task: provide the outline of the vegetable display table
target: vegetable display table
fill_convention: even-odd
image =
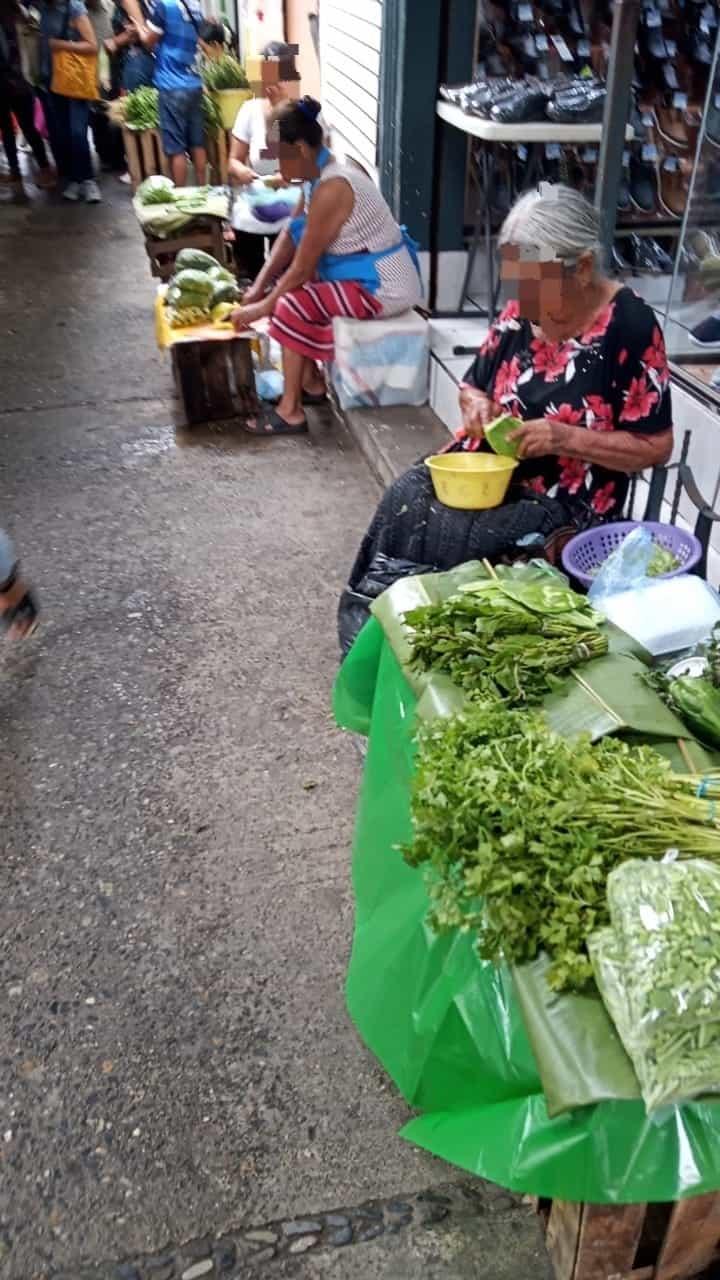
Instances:
[[[539,1199],[548,1220],[548,1247],[560,1280],[686,1280],[716,1258],[720,1226],[720,1102],[704,1097],[646,1114],[634,1073],[599,997],[588,994],[543,997],[541,960],[513,971],[479,959],[470,932],[434,933],[427,924],[428,896],[423,876],[397,851],[411,836],[410,803],[415,753],[414,730],[419,720],[450,714],[462,706],[462,693],[443,676],[417,676],[407,664],[410,652],[402,616],[415,606],[445,597],[484,572],[477,563],[443,574],[401,580],[380,597],[337,676],[334,703],[338,724],[369,737],[353,852],[355,930],[347,983],[348,1008],[358,1030],[416,1113],[401,1132],[408,1140],[477,1175]],[[636,733],[640,726],[616,713],[606,695],[599,708],[611,728]],[[677,731],[659,716],[656,750],[678,753]],[[555,731],[569,718],[563,688],[552,694]],[[701,755],[690,760],[694,772],[709,767]],[[697,743],[683,741],[682,750],[696,752]],[[621,659],[620,651],[597,663]]]
[[[155,322],[158,345],[163,350],[170,348],[175,381],[189,424],[251,416],[258,411],[251,346],[259,339],[251,333],[238,335],[230,324],[218,326],[208,324],[172,330],[166,321],[163,293],[159,291],[155,303]]]

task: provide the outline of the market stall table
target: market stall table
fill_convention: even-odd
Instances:
[[[402,1132],[407,1139],[477,1175],[536,1198],[547,1222],[548,1246],[559,1280],[605,1280],[612,1274],[631,1280],[685,1280],[717,1259],[720,1230],[720,1104],[709,1098],[696,1098],[647,1115],[633,1071],[598,995],[542,995],[543,973],[528,965],[514,970],[479,959],[469,932],[436,933],[427,925],[428,896],[424,878],[398,851],[412,836],[410,809],[417,723],[451,715],[463,706],[463,693],[444,676],[420,675],[409,667],[410,650],[404,616],[411,608],[442,599],[484,573],[481,565],[470,564],[447,573],[404,579],[380,597],[340,672],[335,687],[335,715],[341,726],[369,737],[354,848],[355,932],[347,984],[348,1009],[360,1033],[417,1113]],[[658,707],[656,750],[677,756],[678,722]],[[614,633],[609,656],[595,661],[643,664],[640,651],[621,633]],[[569,730],[562,688],[552,695],[551,723],[560,734]],[[693,773],[712,768],[710,759],[695,742],[685,740]],[[545,1091],[549,1066],[559,1090],[554,1098]],[[538,1019],[550,1051],[541,1052]],[[606,705],[609,721],[604,733],[619,728]],[[626,731],[639,731],[630,711]]]
[[[496,146],[501,145],[526,146],[530,152],[526,180],[528,190],[534,185],[541,172],[541,148],[550,145],[586,145],[601,142],[603,124],[556,124],[548,121],[501,124],[465,113],[459,106],[441,100],[437,103],[436,114],[443,122],[461,131],[476,141],[470,175],[476,192],[475,228],[468,250],[465,272],[458,303],[457,313],[462,314],[466,300],[477,306],[469,292],[470,281],[480,240],[484,237],[487,275],[487,307],[481,308],[492,320],[494,316],[497,292],[493,244],[492,210],[487,194],[492,188],[497,176]],[[634,136],[632,127],[627,125],[626,138],[629,142]]]

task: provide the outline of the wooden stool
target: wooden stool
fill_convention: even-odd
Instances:
[[[188,423],[193,424],[240,416],[246,418],[258,412],[259,404],[256,394],[250,342],[245,338],[230,335],[223,340],[213,339],[177,342],[171,347],[173,368],[177,388],[183,403]]]
[[[157,238],[145,233],[145,246],[151,265],[151,275],[167,281],[173,273],[176,255],[184,248],[194,248],[202,250],[214,256],[222,266],[228,265],[227,250],[223,235],[223,227],[220,219],[213,217],[195,220],[179,234],[170,238]]]

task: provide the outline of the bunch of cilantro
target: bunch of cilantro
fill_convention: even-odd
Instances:
[[[697,780],[673,774],[668,763],[652,749],[608,737],[593,747],[586,736],[570,740],[554,735],[538,714],[508,709],[501,704],[487,706],[470,703],[462,714],[425,725],[419,732],[417,764],[412,793],[413,840],[401,850],[408,864],[425,868],[431,904],[430,925],[440,933],[458,928],[476,931],[480,956],[488,960],[520,964],[531,961],[543,950],[551,957],[550,985],[557,990],[581,989],[593,975],[585,943],[592,931],[608,923],[606,884],[610,870],[630,857],[660,857],[671,847],[682,854],[720,860],[720,825],[707,801],[695,796]]]

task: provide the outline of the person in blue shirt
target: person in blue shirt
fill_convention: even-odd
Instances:
[[[163,149],[170,161],[172,177],[176,185],[184,185],[187,178],[187,152],[191,154],[196,174],[201,184],[205,179],[207,163],[202,102],[202,81],[197,68],[200,30],[204,17],[198,0],[154,0],[147,23],[136,20],[139,35],[144,47],[156,50],[155,83],[159,93],[159,115]]]

